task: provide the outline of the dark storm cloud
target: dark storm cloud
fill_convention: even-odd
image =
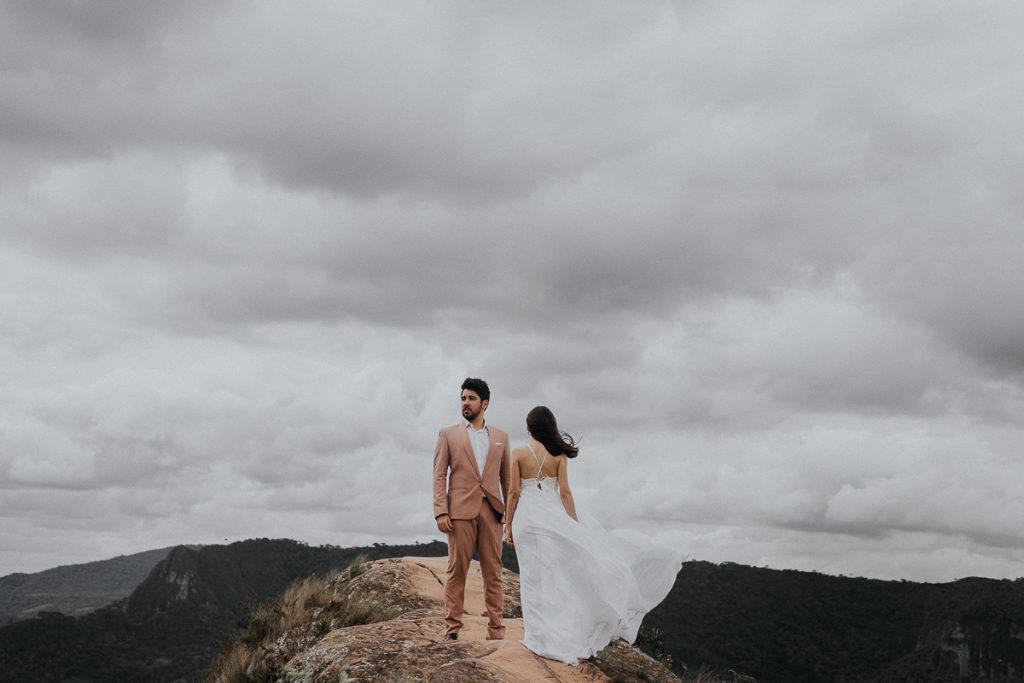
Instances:
[[[520,144],[536,131],[526,130],[529,112],[524,110],[521,126],[512,110],[508,127],[492,128],[487,93],[489,74],[474,57],[488,48],[453,27],[441,24],[428,5],[380,15],[359,7],[283,8],[266,5],[254,12],[237,6],[231,14],[207,10],[172,41],[156,35],[126,61],[108,41],[81,28],[84,12],[24,12],[9,12],[8,36],[23,36],[12,45],[1,131],[15,150],[28,145],[65,158],[152,146],[224,151],[288,184],[316,186],[362,195],[389,192],[441,192],[460,198],[524,192],[551,177],[576,172],[602,154],[591,145],[626,150],[629,141],[595,131],[576,140],[568,110],[549,135],[562,140],[562,149]],[[69,26],[88,37],[69,45],[59,35]],[[132,27],[122,20],[108,30],[113,35]],[[478,99],[484,107],[474,115],[473,102]],[[147,27],[155,34],[163,25]]]
[[[120,46],[136,50],[148,40],[155,38],[172,26],[176,20],[194,14],[197,9],[215,7],[222,3],[188,1],[147,6],[120,0],[63,1],[59,0],[13,0],[4,4],[5,24],[18,29],[26,38],[25,43],[31,42],[28,38],[47,37],[55,43],[72,43],[76,50]]]
[[[950,342],[989,366],[994,377],[1024,378],[1024,316],[1006,314],[1018,292],[1024,291],[1024,277],[1019,266],[1024,256],[1024,244],[1012,235],[1018,228],[1006,226],[996,232],[981,226],[973,229],[979,234],[968,242],[960,235],[939,232],[940,242],[931,248],[906,255],[901,268],[878,275],[882,291],[891,297],[899,310],[928,324]]]
[[[8,125],[10,145],[82,145],[81,154],[134,148],[216,150],[285,182],[371,196],[396,192],[460,202],[500,195],[523,200],[511,221],[502,211],[456,212],[417,226],[413,204],[398,233],[374,227],[382,241],[337,242],[303,266],[327,284],[322,309],[360,313],[360,303],[402,317],[446,299],[459,308],[484,306],[483,294],[506,309],[525,298],[514,286],[474,291],[430,288],[441,279],[419,262],[447,260],[470,276],[499,269],[501,261],[531,265],[530,284],[541,294],[557,293],[566,310],[593,316],[598,309],[674,305],[702,292],[759,294],[809,275],[824,277],[857,261],[881,234],[890,197],[870,178],[902,156],[921,165],[953,143],[942,126],[893,101],[924,61],[914,54],[909,65],[876,74],[893,49],[873,34],[895,17],[846,14],[837,22],[817,12],[812,33],[784,51],[774,32],[794,15],[761,11],[741,19],[718,10],[661,5],[622,22],[621,8],[564,17],[579,23],[567,41],[557,21],[540,30],[531,10],[493,14],[467,11],[453,24],[434,17],[422,7],[399,13],[336,12],[313,24],[316,11],[277,12],[272,5],[244,14],[238,6],[190,16],[175,41],[162,41],[132,62],[104,60],[106,42],[98,35],[66,51],[75,61],[51,63],[45,79],[29,69],[15,72],[4,119],[41,127],[35,132]],[[847,62],[825,56],[808,67],[820,98],[808,99],[804,65],[792,62],[794,50],[819,51],[840,30],[860,48],[852,73],[868,70],[882,82],[853,79]],[[44,56],[55,46],[46,29],[86,20],[49,4],[27,21],[16,11],[11,30],[31,34],[29,53]],[[140,228],[121,207],[104,225],[125,239],[167,240],[173,231]],[[457,248],[463,235],[479,232],[481,225],[502,226],[480,236],[488,244],[482,257]],[[950,37],[950,23],[932,19],[922,41],[926,48]],[[251,312],[255,316],[305,308],[286,296]],[[675,46],[672,38],[688,38],[700,20],[718,29],[714,36]],[[180,24],[157,16],[142,34],[151,36]],[[346,298],[345,293],[374,289],[383,300]],[[873,204],[844,204],[845,190],[860,194]],[[715,55],[718,77],[709,77],[700,60]],[[503,129],[480,130],[471,112],[485,125],[508,122]],[[115,35],[136,28],[131,12]],[[340,225],[337,230],[364,233],[368,225]],[[240,289],[275,296],[242,280]],[[747,46],[720,58],[723,46]],[[54,244],[74,244],[62,230]],[[837,108],[836,99],[846,97],[852,106]],[[174,215],[171,206],[152,217]]]

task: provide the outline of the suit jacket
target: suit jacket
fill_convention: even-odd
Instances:
[[[509,438],[507,433],[488,424],[489,445],[483,471],[479,471],[465,422],[440,430],[434,456],[433,473],[433,505],[435,518],[447,513],[452,519],[475,519],[479,514],[485,496],[498,515],[503,517],[511,474]]]

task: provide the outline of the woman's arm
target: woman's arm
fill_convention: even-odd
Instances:
[[[563,456],[559,458],[557,472],[560,498],[567,513],[572,519],[578,522],[574,501],[569,485],[567,472],[568,458]]]
[[[504,538],[506,544],[514,548],[514,540],[512,534],[512,524],[518,501],[520,497],[520,472],[519,468],[518,457],[514,455],[511,458],[511,478],[508,496],[506,503],[506,508]]]

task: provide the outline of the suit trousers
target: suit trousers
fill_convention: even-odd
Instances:
[[[502,577],[502,527],[499,515],[485,499],[477,519],[452,519],[453,532],[448,535],[448,573],[444,589],[445,619],[446,633],[457,633],[463,626],[465,584],[474,549],[478,556],[484,583],[486,611],[488,616],[487,639],[504,639],[505,628],[502,623],[503,600]]]

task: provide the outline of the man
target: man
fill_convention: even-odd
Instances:
[[[478,556],[484,580],[486,609],[488,618],[487,639],[503,640],[505,629],[502,623],[503,595],[501,575],[502,529],[510,477],[510,451],[507,433],[485,423],[484,414],[489,404],[490,392],[487,383],[480,379],[466,378],[461,387],[462,423],[440,430],[434,456],[433,473],[433,508],[438,529],[448,537],[448,572],[444,590],[446,641],[456,641],[462,624],[466,576],[475,549]]]

